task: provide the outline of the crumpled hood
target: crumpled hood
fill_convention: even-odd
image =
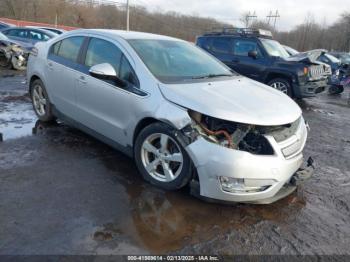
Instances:
[[[301,109],[293,100],[283,93],[263,84],[257,82],[242,76],[238,76],[226,80],[209,82],[182,84],[160,84],[160,90],[166,99],[181,106],[201,113],[209,116],[224,120],[242,123],[266,126],[287,124],[293,122],[301,116]]]
[[[299,53],[284,59],[287,61],[300,62],[304,62],[315,63],[320,56],[327,52],[327,50],[321,49],[314,49],[316,50],[312,50],[305,52]]]
[[[9,45],[16,45],[22,48],[23,50],[28,52],[32,50],[33,46],[32,44],[16,40],[10,39],[5,39],[7,40],[2,40],[0,41]]]

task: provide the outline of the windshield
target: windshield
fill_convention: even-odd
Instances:
[[[8,40],[8,39],[4,34],[0,32],[0,40]]]
[[[287,58],[290,56],[280,43],[274,40],[266,39],[261,39],[261,41],[268,54],[271,56],[279,57],[283,58]]]
[[[141,39],[136,40],[129,40],[130,44],[138,54],[142,60],[154,76],[162,82],[169,83],[179,82],[190,79],[211,78],[225,76],[232,76],[233,74],[230,69],[197,47],[189,43],[181,41],[167,40]]]
[[[284,46],[284,47],[288,53],[292,56],[297,54],[300,53],[296,50],[288,46]]]

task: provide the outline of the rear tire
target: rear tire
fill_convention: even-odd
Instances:
[[[175,134],[176,130],[170,126],[163,123],[154,123],[144,128],[137,137],[134,148],[134,158],[139,171],[145,180],[154,185],[163,189],[170,190],[175,190],[183,187],[188,183],[192,176],[192,166],[190,158]]]
[[[45,87],[43,83],[40,79],[37,79],[32,82],[30,86],[31,96],[33,107],[34,110],[39,120],[43,122],[49,122],[55,120],[55,118],[52,112],[52,105],[50,101]]]
[[[270,80],[268,83],[268,85],[286,94],[290,97],[294,96],[293,95],[293,94],[290,81],[288,79],[282,78],[277,78]]]

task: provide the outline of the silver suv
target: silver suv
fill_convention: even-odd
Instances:
[[[300,108],[288,96],[272,88],[238,75],[213,57],[190,43],[177,39],[153,34],[107,30],[78,30],[65,34],[47,42],[38,44],[29,59],[28,71],[29,89],[35,111],[41,121],[51,121],[58,118],[113,146],[135,159],[138,168],[144,179],[157,186],[169,190],[175,190],[190,184],[192,191],[202,197],[226,201],[258,203],[271,203],[291,193],[298,183],[311,175],[313,168],[300,169],[303,161],[302,152],[307,136],[307,130]]]

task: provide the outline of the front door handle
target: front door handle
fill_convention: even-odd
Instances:
[[[238,58],[234,58],[230,61],[237,63],[240,61]]]

